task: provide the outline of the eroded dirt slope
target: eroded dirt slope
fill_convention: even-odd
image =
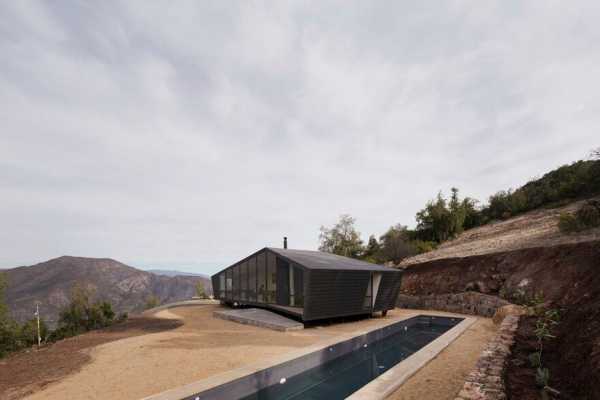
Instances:
[[[537,294],[542,294],[547,306],[561,310],[562,320],[555,332],[556,338],[545,353],[546,360],[551,372],[551,385],[562,392],[565,399],[591,400],[600,399],[600,241],[586,241],[582,242],[522,249],[463,257],[439,258],[417,264],[408,265],[404,271],[402,290],[404,295],[419,296],[476,291],[500,297],[513,302],[526,302]],[[533,387],[535,379],[519,370],[511,375],[509,399],[537,399],[540,392]],[[516,356],[526,360],[532,348],[526,344],[536,339],[524,324],[518,331],[524,345],[515,352]]]

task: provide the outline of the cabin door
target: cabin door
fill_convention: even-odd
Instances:
[[[290,306],[290,288],[289,283],[290,281],[289,276],[290,266],[288,262],[277,257],[277,280],[276,297],[278,305],[286,306]]]

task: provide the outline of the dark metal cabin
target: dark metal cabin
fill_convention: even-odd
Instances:
[[[354,315],[368,315],[374,312],[385,312],[394,308],[400,287],[402,271],[324,252],[273,248],[264,248],[216,274],[212,276],[213,291],[216,298],[227,304],[249,305],[272,309],[306,321]]]

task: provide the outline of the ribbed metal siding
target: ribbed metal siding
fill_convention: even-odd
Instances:
[[[399,271],[397,272],[386,272],[382,273],[382,277],[377,296],[374,307],[374,311],[379,311],[393,309],[395,306],[398,295],[400,289],[402,273]]]
[[[304,320],[311,320],[334,317],[369,313],[371,309],[365,309],[364,304],[365,295],[370,278],[370,271],[346,271],[324,270],[310,270],[306,275],[307,281],[305,297]]]

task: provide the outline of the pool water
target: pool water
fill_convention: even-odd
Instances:
[[[244,400],[271,400],[302,399],[306,400],[321,399],[333,400],[345,398],[437,338],[460,322],[460,319],[453,319],[440,317],[434,318],[421,317],[415,324],[401,328],[400,331],[328,362],[286,379],[280,383],[264,388],[253,394],[244,398]]]

